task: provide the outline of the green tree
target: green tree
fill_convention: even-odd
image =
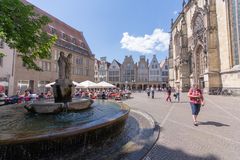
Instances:
[[[19,0],[0,0],[0,39],[2,39],[12,48],[16,49],[21,57],[25,66],[29,69],[41,70],[36,63],[36,59],[47,59],[51,57],[51,47],[56,40],[57,36],[49,36],[43,29],[47,24],[51,22],[49,18],[45,16],[37,14],[34,10],[34,6],[30,5],[25,5]],[[0,56],[2,55],[0,52]]]

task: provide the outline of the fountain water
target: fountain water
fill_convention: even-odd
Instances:
[[[127,106],[107,101],[97,101],[93,103],[93,101],[88,99],[77,101],[72,100],[71,94],[73,85],[70,77],[71,59],[71,55],[65,57],[63,52],[61,52],[58,62],[59,68],[59,77],[53,87],[55,102],[46,103],[40,102],[27,105],[14,105],[1,107],[0,116],[0,159],[7,159],[11,160],[20,159],[30,160],[37,159],[61,159],[61,157],[76,150],[84,153],[85,151],[94,146],[102,143],[108,139],[117,135],[121,132],[124,127],[125,122],[128,117],[129,109]],[[68,112],[64,112],[67,106]],[[70,112],[73,111],[78,111],[81,110],[80,112]]]

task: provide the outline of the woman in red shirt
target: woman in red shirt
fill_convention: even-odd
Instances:
[[[204,100],[202,92],[197,84],[194,84],[192,88],[190,89],[188,93],[188,97],[190,98],[190,103],[192,111],[192,115],[195,127],[196,126],[198,126],[197,117],[200,111],[201,105],[204,105]]]

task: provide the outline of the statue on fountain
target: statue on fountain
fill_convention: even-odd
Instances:
[[[72,86],[73,86],[71,78],[71,65],[72,55],[70,54],[69,53],[67,57],[65,57],[64,52],[61,51],[60,54],[60,56],[58,60],[58,66],[59,70],[58,79],[54,82],[56,82],[53,86],[54,97],[55,103],[59,103],[61,102],[65,103],[73,101],[72,100],[72,95],[71,97],[72,91]]]

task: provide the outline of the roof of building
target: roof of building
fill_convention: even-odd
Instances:
[[[57,30],[57,32],[56,34],[58,37],[61,36],[62,33],[65,33],[67,36],[67,42],[70,42],[71,38],[76,38],[77,41],[76,42],[75,46],[76,46],[86,51],[91,55],[93,56],[93,55],[90,48],[87,43],[84,37],[83,32],[79,31],[76,29],[67,24],[55,17],[37,7],[32,4],[29,2],[25,0],[21,0],[24,4],[29,5],[30,5],[34,6],[34,11],[39,14],[42,15],[44,15],[50,18],[52,22],[47,26],[43,29],[47,32],[50,33],[50,27],[52,27]]]
[[[109,68],[111,64],[112,63],[106,62],[107,64],[107,68]]]
[[[116,61],[116,62],[120,67],[121,65],[122,64],[115,59],[112,61]]]
[[[162,68],[164,66],[165,62],[165,60],[164,60],[160,62],[160,68]]]

